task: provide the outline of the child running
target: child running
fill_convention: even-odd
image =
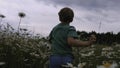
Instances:
[[[73,60],[72,47],[89,46],[92,45],[96,40],[96,39],[95,35],[91,35],[88,41],[82,41],[78,39],[78,36],[76,30],[74,26],[70,26],[70,24],[73,20],[74,16],[74,13],[72,9],[67,7],[66,7],[64,8],[63,8],[59,11],[58,16],[59,14],[59,19],[60,23],[53,28],[49,36],[50,38],[49,40],[51,44],[52,53],[50,57],[50,63],[49,68],[62,68],[61,66],[68,63],[72,63]]]

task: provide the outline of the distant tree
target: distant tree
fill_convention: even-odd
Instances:
[[[106,40],[106,44],[111,45],[112,45],[113,41],[113,33],[111,32],[107,32],[105,35],[105,40],[106,38],[105,42]]]
[[[117,43],[120,44],[120,31],[116,36]]]
[[[20,18],[19,24],[18,27],[18,33],[19,31],[21,22],[22,18],[23,18],[27,15],[25,13],[21,12],[19,12],[18,15]]]
[[[96,37],[97,39],[95,44],[105,45],[109,45],[109,46],[114,44],[115,43],[119,43],[120,45],[120,31],[118,34],[114,34],[113,32],[99,33],[97,33],[94,31],[88,33],[84,31],[77,31],[77,33],[80,39],[83,40],[88,40],[89,36],[92,34],[96,35]]]

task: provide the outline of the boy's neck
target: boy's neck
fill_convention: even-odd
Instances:
[[[61,24],[69,24],[67,25],[71,24],[66,22],[61,22]]]

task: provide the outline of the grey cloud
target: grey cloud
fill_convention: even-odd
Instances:
[[[111,14],[114,13],[119,13],[120,11],[119,6],[120,8],[120,0],[38,0],[36,1],[41,1],[47,3],[48,4],[59,5],[68,6],[72,6],[76,8],[78,8],[78,10],[81,9],[85,10],[90,12],[91,15],[88,14],[84,16],[87,16],[83,19],[85,19],[89,21],[94,22],[100,19],[98,19],[99,16],[105,19],[102,20],[105,21],[107,23],[112,22],[110,23],[115,22],[116,22],[117,18],[116,20],[117,17],[118,19],[119,15],[116,15],[116,18],[114,17],[113,19],[115,20],[111,20],[109,17],[111,16],[109,15],[114,16],[114,14]],[[112,13],[110,13],[107,11],[111,11],[113,12]],[[75,17],[77,18],[75,19],[81,19],[79,18]],[[94,14],[97,16],[92,15]],[[109,19],[106,19],[107,18]]]
[[[49,4],[53,3],[55,5],[61,5],[72,6],[83,7],[87,9],[112,9],[110,8],[114,9],[118,9],[120,5],[120,0],[36,0],[38,1],[42,1],[46,3],[51,3]]]
[[[90,26],[86,23],[89,23],[93,24],[97,26],[99,24],[100,20],[104,25],[102,25],[105,29],[105,27],[104,26],[107,26],[106,29],[107,29],[108,26],[110,26],[112,28],[116,28],[119,24],[120,20],[119,21],[120,15],[119,16],[120,8],[119,10],[120,5],[120,0],[36,0],[40,2],[40,1],[46,3],[47,5],[51,4],[57,6],[66,6],[71,7],[71,6],[75,8],[76,9],[77,7],[77,10],[74,11],[78,11],[78,14],[77,12],[75,18],[77,22],[82,22],[83,24],[83,22],[87,24],[86,25]],[[109,25],[110,24],[118,24],[114,27],[114,26],[112,27]],[[109,27],[108,30],[110,30]]]

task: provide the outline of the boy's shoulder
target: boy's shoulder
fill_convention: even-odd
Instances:
[[[69,30],[75,30],[77,29],[73,26],[69,26]]]
[[[56,25],[53,29],[61,28],[69,30],[76,30],[76,28],[75,27],[70,25],[62,26],[60,25],[62,24],[57,24],[59,25]]]
[[[70,29],[77,29],[73,26],[69,26]]]

